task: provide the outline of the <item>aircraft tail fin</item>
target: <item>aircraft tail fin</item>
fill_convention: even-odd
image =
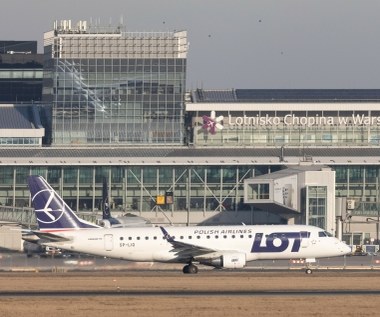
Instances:
[[[103,219],[110,219],[111,217],[110,209],[109,205],[109,201],[108,188],[107,181],[105,177],[104,176],[103,183],[103,188],[102,193],[103,197],[102,204],[102,211],[103,211],[102,215]]]
[[[28,185],[30,190],[32,203],[35,210],[36,217],[38,224],[40,230],[47,230],[51,231],[55,230],[97,228],[98,226],[79,218],[74,212],[48,183],[42,176],[28,176]]]

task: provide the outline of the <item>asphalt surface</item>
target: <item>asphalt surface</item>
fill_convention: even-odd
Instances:
[[[13,297],[44,297],[42,298],[51,297],[90,297],[98,296],[102,297],[106,296],[129,297],[149,297],[153,296],[176,297],[220,297],[227,296],[231,297],[236,296],[263,296],[267,297],[278,296],[326,296],[331,296],[366,295],[380,295],[380,290],[330,290],[318,291],[314,290],[310,291],[300,290],[296,290],[256,291],[186,291],[138,291],[126,291],[122,290],[108,291],[92,291],[87,290],[83,291],[51,291],[47,292],[43,291],[18,291],[0,292],[0,298]]]
[[[121,260],[75,254],[67,254],[63,256],[43,256],[34,255],[30,257],[23,253],[15,252],[5,252],[0,254],[0,271],[48,271],[61,270],[65,271],[88,270],[135,270],[182,270],[182,264],[150,263],[139,263]],[[348,270],[380,270],[380,256],[372,255],[366,255],[364,256],[350,256],[321,259],[311,265],[313,270],[327,270],[341,269]],[[299,260],[259,260],[247,263],[247,267],[242,270],[283,270],[304,269],[307,265]],[[199,270],[209,270],[213,268],[200,265]]]

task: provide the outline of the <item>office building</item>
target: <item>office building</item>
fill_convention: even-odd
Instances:
[[[54,23],[54,29],[44,34],[45,75],[44,80],[43,101],[52,105],[52,122],[49,128],[50,136],[48,143],[55,145],[68,145],[78,146],[128,145],[173,146],[184,145],[184,100],[186,72],[187,40],[187,32],[124,32],[122,27],[103,27],[91,25],[85,21],[80,21],[72,27],[70,19]]]

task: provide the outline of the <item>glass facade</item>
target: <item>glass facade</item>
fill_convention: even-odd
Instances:
[[[20,207],[30,206],[29,193],[26,182],[27,176],[33,174],[43,175],[51,185],[60,192],[67,203],[76,210],[98,211],[100,205],[103,177],[107,177],[110,188],[111,204],[112,209],[123,211],[144,212],[156,210],[160,208],[167,211],[233,211],[250,209],[248,205],[244,205],[244,180],[256,176],[279,170],[282,166],[258,166],[141,166],[74,166],[70,167],[38,166],[32,167],[26,166],[0,167],[0,205]],[[349,197],[359,202],[351,213],[356,216],[375,217],[379,216],[378,199],[378,177],[380,170],[380,166],[335,166],[336,176],[336,197]],[[324,228],[326,221],[326,186],[308,186],[306,192],[306,207],[309,223]],[[156,206],[157,196],[166,194],[168,192],[173,193],[173,204]],[[267,184],[261,184],[250,195],[261,195],[262,199],[267,199]],[[348,175],[357,175],[352,178]]]
[[[187,43],[186,32],[162,33],[129,33],[118,30],[96,33],[100,31],[88,29],[79,33],[72,30],[58,28],[53,32],[45,33],[45,64],[43,100],[52,104],[52,121],[50,129],[51,138],[50,142],[55,145],[99,145],[103,144],[122,145],[182,145],[184,141],[184,105]]]
[[[37,54],[37,41],[0,41],[0,103],[40,102],[41,98],[43,73],[43,58],[42,54]]]
[[[21,146],[19,145],[26,146],[32,145],[31,146],[39,145],[42,143],[41,142],[40,138],[26,137],[21,138],[19,137],[0,137],[0,147],[1,145],[5,145],[9,146],[11,145],[16,146]]]
[[[160,209],[171,212],[178,211],[223,211],[242,210],[246,207],[243,203],[244,193],[243,185],[244,179],[260,172],[253,167],[182,167],[160,166],[135,166],[127,167],[101,166],[51,167],[0,167],[0,201],[1,205],[20,207],[30,206],[30,199],[26,181],[28,175],[37,174],[45,177],[52,187],[58,191],[69,206],[78,211],[95,211],[99,210],[102,197],[103,178],[106,177],[109,183],[110,205],[113,210],[140,212],[154,211]],[[164,195],[168,192],[173,196],[172,203],[158,206],[156,202],[157,196]]]

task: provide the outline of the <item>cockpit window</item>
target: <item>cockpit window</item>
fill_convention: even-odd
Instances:
[[[332,234],[331,234],[326,231],[320,231],[318,234],[319,237],[332,237]]]

